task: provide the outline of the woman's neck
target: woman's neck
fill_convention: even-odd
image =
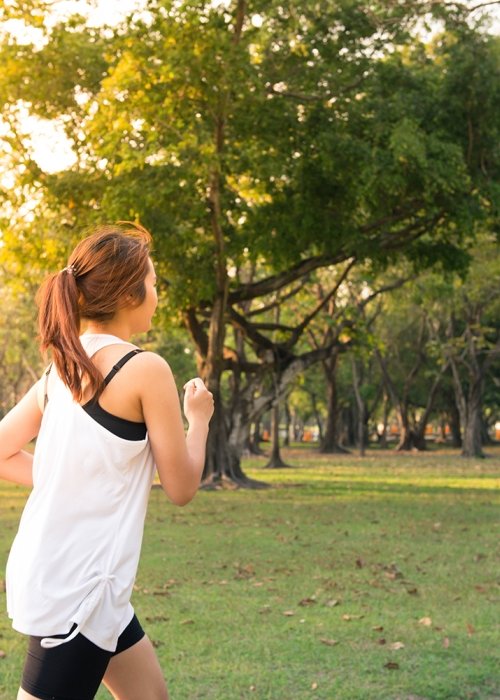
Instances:
[[[120,338],[120,339],[128,342],[132,334],[126,324],[111,321],[108,323],[104,323],[88,322],[84,331],[84,333],[91,334],[98,334],[111,335]]]

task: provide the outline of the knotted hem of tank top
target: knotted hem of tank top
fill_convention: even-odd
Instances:
[[[61,638],[46,637],[42,639],[40,643],[43,648],[50,649],[61,645],[67,643],[72,640],[78,635],[85,624],[100,601],[107,583],[115,579],[114,575],[105,574],[98,577],[95,585],[90,592],[84,599],[71,621],[77,625],[67,637]]]

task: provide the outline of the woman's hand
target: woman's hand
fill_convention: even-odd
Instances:
[[[198,377],[188,381],[183,387],[185,392],[184,397],[184,413],[190,425],[198,421],[209,422],[214,412],[214,401],[212,393],[208,391],[202,379]]]

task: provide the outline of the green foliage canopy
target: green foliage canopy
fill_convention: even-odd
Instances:
[[[5,113],[21,101],[40,117],[61,117],[80,160],[71,170],[51,176],[29,168],[24,175],[44,188],[53,206],[64,210],[74,226],[96,218],[140,218],[155,234],[158,253],[181,306],[210,300],[213,294],[214,244],[207,192],[215,172],[222,182],[219,218],[224,236],[227,269],[247,261],[268,261],[276,272],[287,268],[310,256],[320,263],[355,256],[385,259],[401,247],[421,265],[441,260],[449,266],[460,262],[462,239],[472,231],[478,216],[495,215],[498,160],[498,129],[493,115],[498,108],[498,40],[469,28],[451,8],[447,31],[427,47],[409,31],[428,8],[425,3],[397,6],[385,3],[327,2],[320,12],[314,3],[235,3],[217,6],[204,2],[150,1],[145,16],[136,15],[112,32],[89,28],[79,16],[53,27],[42,49],[10,43],[2,47],[1,61],[6,68],[0,81],[0,98]]]

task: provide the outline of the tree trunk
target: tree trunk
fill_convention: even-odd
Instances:
[[[284,405],[285,413],[285,424],[286,428],[285,431],[284,446],[289,448],[291,440],[290,433],[291,435],[291,426],[292,418],[289,406],[286,400]]]
[[[481,417],[479,406],[469,406],[468,419],[465,426],[463,435],[462,456],[467,457],[483,457],[485,456],[482,449],[480,415]]]
[[[452,447],[457,448],[462,448],[462,436],[460,422],[460,415],[454,398],[451,398],[449,403],[448,414],[449,424],[451,436],[451,443]]]
[[[302,442],[304,435],[304,422],[300,414],[295,410],[292,413],[292,428],[293,438],[292,438],[294,442]]]
[[[399,421],[400,431],[399,442],[396,448],[397,451],[405,451],[410,450],[413,446],[413,436],[409,421],[408,407],[404,402],[400,401],[397,407],[398,423]]]
[[[238,422],[238,440],[230,440],[230,424],[222,396],[221,383],[223,368],[223,351],[225,335],[224,313],[226,304],[226,293],[224,287],[219,293],[214,303],[211,315],[208,334],[203,333],[193,310],[188,311],[184,319],[197,346],[197,357],[198,371],[214,398],[214,414],[211,420],[207,442],[206,459],[202,479],[203,488],[219,487],[230,481],[237,485],[254,488],[261,488],[266,485],[246,477],[241,467],[241,455],[243,450],[245,435],[241,444],[239,440],[241,423],[238,418],[238,396],[233,396],[232,414],[233,423]],[[239,391],[235,386],[234,391]]]
[[[409,414],[409,391],[418,372],[422,363],[422,358],[420,354],[415,363],[406,377],[402,391],[398,393],[395,385],[389,373],[386,359],[382,357],[380,351],[376,348],[375,353],[380,365],[386,389],[390,397],[397,416],[399,427],[399,442],[396,448],[397,451],[404,451],[409,450],[413,447],[414,441],[413,432],[410,425]],[[418,347],[422,347],[423,329],[423,324],[419,336]]]
[[[320,444],[322,444],[324,439],[323,421],[318,408],[316,395],[314,392],[310,394],[313,412],[318,429],[318,432]]]
[[[223,225],[222,196],[225,180],[223,172],[224,164],[223,156],[225,137],[225,128],[230,99],[228,94],[219,103],[219,110],[214,116],[214,144],[217,157],[212,166],[207,184],[208,217],[213,239],[214,267],[216,289],[207,335],[195,317],[194,311],[187,314],[188,325],[197,344],[200,375],[213,395],[215,409],[211,422],[207,444],[206,462],[203,475],[204,485],[217,485],[226,479],[239,485],[250,486],[265,486],[246,477],[241,468],[240,456],[244,445],[240,444],[241,422],[236,426],[237,438],[230,439],[229,423],[221,392],[221,380],[224,369],[224,349],[229,286],[228,265]],[[245,0],[238,0],[235,17],[234,32],[232,39],[234,46],[240,42],[246,7]],[[235,409],[233,404],[233,419]]]
[[[274,469],[281,468],[287,468],[291,465],[286,464],[281,458],[280,447],[279,425],[280,423],[280,411],[279,402],[276,402],[272,409],[271,436],[272,444],[270,460],[266,465],[266,468],[270,468]]]
[[[364,403],[358,407],[358,433],[357,437],[358,445],[360,456],[365,456],[366,440],[366,433],[365,410]]]
[[[324,454],[345,453],[348,451],[340,446],[338,430],[339,407],[337,390],[336,375],[338,355],[337,347],[330,357],[322,363],[327,383],[327,416],[323,439],[320,448],[320,452]]]
[[[251,454],[258,455],[263,455],[264,453],[260,446],[261,438],[262,440],[261,431],[261,421],[259,417],[255,422],[251,431],[249,443],[249,447]]]
[[[344,449],[345,453],[349,452],[348,448],[355,447],[357,442],[357,422],[353,405],[349,404],[350,405],[343,406],[339,413],[338,441],[340,446]]]
[[[241,457],[247,437],[246,428],[243,416],[237,415],[234,407],[232,416],[233,422],[232,431],[229,430],[229,422],[226,410],[221,398],[220,392],[214,394],[213,385],[211,390],[214,395],[215,410],[211,421],[207,444],[207,450],[205,466],[202,479],[202,488],[218,488],[230,483],[234,485],[248,488],[267,488],[268,484],[249,478],[243,471],[241,465]]]
[[[482,391],[483,377],[481,371],[473,371],[473,368],[469,365],[468,378],[469,388],[466,396],[455,357],[449,357],[452,370],[453,383],[462,429],[462,456],[467,457],[484,457],[481,438]]]
[[[444,444],[446,443],[447,439],[446,433],[446,429],[447,425],[446,418],[443,414],[441,414],[439,420],[439,437],[437,438],[437,442]]]
[[[389,396],[388,396],[387,392],[384,392],[383,401],[383,411],[382,430],[380,434],[377,428],[377,436],[379,445],[383,449],[387,449],[388,447],[387,431],[390,408]]]
[[[365,401],[361,393],[361,381],[360,374],[355,357],[352,355],[352,367],[353,387],[357,405],[358,420],[357,421],[357,439],[360,456],[365,456],[365,437],[366,415],[367,414]]]
[[[231,479],[238,476],[239,460],[234,459],[229,445],[227,428],[224,409],[221,402],[220,393],[214,394],[215,410],[211,421],[207,443],[207,449],[205,466],[203,474],[203,481],[205,485],[211,484],[221,483],[225,477]],[[213,392],[214,386],[209,389]]]
[[[482,414],[482,377],[476,377],[476,381],[472,383],[469,389],[468,403],[465,423],[463,435],[462,456],[467,457],[485,457],[482,448],[481,422]]]
[[[495,441],[491,438],[489,430],[489,426],[487,421],[484,416],[484,412],[481,415],[481,440],[483,446],[489,445],[490,446],[495,444]]]
[[[419,421],[414,426],[412,437],[414,447],[419,451],[423,451],[427,449],[427,443],[425,437],[427,425],[431,416],[438,390],[441,385],[445,373],[448,369],[450,363],[446,363],[440,370],[434,379],[432,386],[428,394],[425,408]]]

